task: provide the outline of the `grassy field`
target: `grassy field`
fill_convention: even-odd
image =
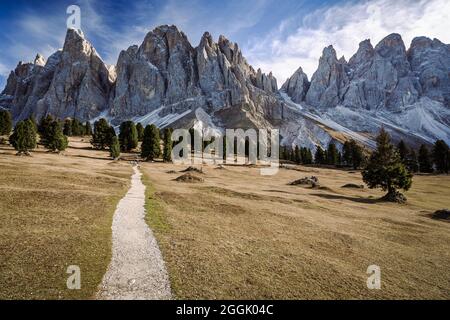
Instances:
[[[132,170],[127,163],[117,163],[107,160],[108,153],[90,150],[89,142],[71,138],[70,148],[61,155],[47,153],[42,148],[33,152],[33,157],[17,157],[14,150],[4,145],[0,146],[0,299],[89,299],[93,297],[110,261],[111,249],[111,225],[113,213],[118,202],[127,191]],[[65,283],[70,275],[66,273],[68,265],[78,265],[81,269],[81,290],[68,290]]]
[[[341,188],[348,183],[362,184],[360,173],[326,169],[309,168],[300,166],[293,170],[282,169],[275,177],[262,177],[257,168],[227,167],[223,169],[205,168],[204,183],[188,184],[174,181],[185,167],[162,164],[143,164],[142,168],[146,176],[148,222],[155,232],[167,264],[174,292],[179,299],[431,299],[450,299],[450,223],[431,219],[430,214],[436,210],[450,207],[450,176],[416,176],[411,191],[406,194],[410,202],[406,205],[382,203],[376,200],[383,195],[380,191]],[[382,290],[367,289],[367,268],[371,265],[380,265]],[[320,179],[321,189],[287,185],[294,180],[313,175]]]

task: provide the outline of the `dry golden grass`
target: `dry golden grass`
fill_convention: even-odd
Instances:
[[[407,193],[409,204],[401,205],[382,203],[376,200],[383,195],[380,191],[340,188],[347,183],[362,184],[360,173],[316,168],[298,167],[296,171],[283,169],[274,177],[261,177],[257,168],[228,167],[224,170],[205,168],[204,183],[193,185],[174,181],[184,167],[162,164],[144,164],[145,182],[149,185],[147,201],[148,222],[154,229],[167,264],[175,295],[181,299],[411,299],[450,299],[450,223],[434,220],[428,216],[436,210],[450,207],[450,176],[416,176],[411,191]],[[371,265],[380,265],[382,274],[382,289],[373,291],[367,289],[367,268]],[[322,189],[315,189],[299,186],[288,186],[289,182],[311,175],[319,177]]]
[[[110,261],[111,249],[111,229],[112,217],[117,203],[127,191],[132,170],[126,163],[115,163],[107,159],[109,153],[91,150],[87,139],[83,142],[79,139],[71,139],[70,148],[62,155],[46,153],[42,148],[33,153],[33,157],[17,157],[11,148],[0,145],[0,299],[88,299],[93,297]],[[65,284],[69,275],[65,273],[69,265],[78,265],[81,269],[81,290],[68,290]]]

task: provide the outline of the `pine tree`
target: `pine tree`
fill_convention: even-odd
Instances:
[[[77,119],[76,118],[72,120],[72,135],[78,137],[83,136],[84,134],[84,127],[81,122]]]
[[[57,121],[53,121],[48,128],[48,132],[46,134],[46,138],[44,144],[45,147],[51,151],[56,152],[64,151],[67,147],[68,145],[68,141],[67,137],[63,134],[60,123]]]
[[[401,140],[398,145],[397,147],[400,158],[403,163],[406,164],[408,153],[409,155],[410,151],[408,147],[404,141],[402,140]]]
[[[111,128],[106,120],[107,119],[102,118],[94,123],[94,130],[93,137],[91,141],[91,143],[94,147],[95,148],[99,150],[103,150],[110,146],[111,145],[113,134],[112,136]],[[115,137],[115,133],[114,131],[114,135]]]
[[[133,121],[126,121],[121,124],[120,127],[119,139],[121,150],[124,152],[128,152],[134,149],[138,146],[138,135],[136,127]]]
[[[432,154],[434,164],[438,173],[444,173],[448,174],[449,172],[450,163],[449,154],[449,146],[442,140],[437,140],[433,147]]]
[[[371,189],[378,188],[388,192],[384,199],[388,201],[401,201],[405,198],[396,189],[402,189],[406,191],[410,189],[412,184],[412,174],[408,172],[401,160],[398,152],[391,143],[390,135],[382,128],[380,133],[376,140],[377,142],[377,149],[372,154],[366,167],[362,172],[363,180]]]
[[[141,142],[143,141],[144,133],[144,128],[141,123],[138,123],[136,126],[136,128],[138,136],[138,141]]]
[[[415,150],[411,149],[406,159],[406,165],[407,167],[410,172],[417,173],[419,169],[418,159]]]
[[[144,139],[143,139],[141,156],[148,161],[152,161],[157,158],[161,155],[160,142],[160,137],[158,128],[154,125],[148,125],[144,131]]]
[[[47,115],[42,117],[38,126],[38,131],[42,138],[44,139],[47,131],[51,123],[54,121],[52,116],[51,115]]]
[[[172,138],[171,138],[173,130],[169,128],[165,128],[167,129],[164,129],[164,140],[163,158],[164,162],[171,162],[172,160]]]
[[[315,154],[314,159],[315,164],[324,164],[325,162],[325,153],[321,147],[322,146],[318,146]]]
[[[345,165],[348,166],[353,166],[353,152],[352,145],[351,141],[346,141],[343,146],[343,150],[342,159]]]
[[[88,120],[85,124],[84,129],[84,134],[87,136],[92,136],[92,134],[93,134],[91,125],[89,121]]]
[[[298,145],[295,146],[294,155],[294,159],[295,163],[300,164],[302,160],[301,155],[300,149],[299,149]]]
[[[18,155],[23,154],[23,153],[28,155],[31,150],[35,149],[37,144],[36,141],[36,132],[35,127],[31,120],[27,120],[18,122],[15,127],[13,133],[9,139],[12,146],[18,151]]]
[[[11,133],[12,127],[12,117],[10,112],[6,110],[0,110],[0,136],[3,135],[8,135]]]
[[[421,145],[418,156],[419,172],[424,173],[433,173],[433,168],[430,154],[428,149],[425,145]]]
[[[69,137],[72,136],[72,121],[70,119],[66,119],[64,123],[63,130],[63,134]]]
[[[338,157],[339,157],[337,149],[334,143],[330,143],[327,150],[326,155],[326,163],[330,165],[337,165],[339,160]]]
[[[120,145],[119,140],[116,135],[112,139],[110,149],[110,156],[115,160],[117,160],[120,156]]]

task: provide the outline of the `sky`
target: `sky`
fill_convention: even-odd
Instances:
[[[339,57],[343,55],[348,59],[356,52],[359,42],[370,38],[374,46],[387,35],[394,32],[401,34],[408,48],[414,36],[428,36],[450,44],[450,0],[444,0],[275,0],[143,0],[50,0],[42,1],[20,0],[0,0],[0,92],[4,86],[8,75],[19,61],[33,61],[36,54],[40,53],[47,57],[63,46],[66,31],[67,9],[69,5],[78,5],[81,10],[81,28],[86,36],[91,41],[106,63],[115,65],[120,52],[135,44],[141,44],[147,32],[162,24],[175,25],[187,35],[193,46],[197,46],[203,33],[208,30],[217,41],[219,35],[224,35],[233,42],[237,42],[250,64],[266,73],[272,71],[277,78],[279,86],[301,66],[310,78],[317,68],[323,48],[331,44],[335,47]]]

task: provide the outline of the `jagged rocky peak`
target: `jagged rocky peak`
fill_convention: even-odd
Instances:
[[[448,108],[450,105],[450,74],[449,70],[450,62],[450,45],[443,43],[437,39],[432,40],[426,37],[418,37],[413,39],[410,48],[407,53],[412,70],[417,77],[419,77],[420,84],[424,95],[432,99],[444,103]]]
[[[45,57],[38,53],[36,57],[35,56],[34,64],[38,66],[45,66],[46,62]]]
[[[370,61],[373,58],[374,54],[374,49],[371,43],[370,39],[367,39],[361,42],[360,42],[358,50],[350,59],[349,62],[350,67],[355,68]]]
[[[313,75],[309,89],[306,95],[306,102],[311,105],[317,107],[324,108],[336,106],[340,101],[342,97],[344,88],[348,82],[348,77],[346,71],[346,64],[339,62],[334,47],[330,45],[323,50],[323,53],[319,61],[319,65],[318,69]]]
[[[301,66],[283,85],[281,89],[288,94],[295,103],[299,103],[303,102],[309,89],[310,83],[308,80],[308,77],[303,70]]]

